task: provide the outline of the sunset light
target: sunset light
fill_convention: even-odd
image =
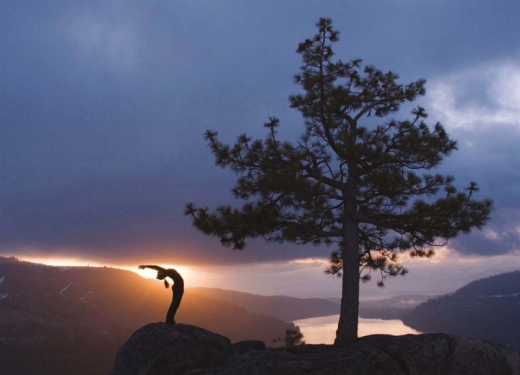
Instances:
[[[185,284],[190,285],[192,281],[197,274],[197,273],[186,267],[171,265],[164,264],[160,264],[161,267],[168,269],[174,269],[181,274],[185,282]],[[126,269],[136,273],[141,276],[148,279],[156,279],[157,273],[155,270],[146,268],[147,269],[138,269],[137,266],[135,268],[127,267],[118,267],[116,268]]]
[[[410,374],[513,374],[520,366],[520,94],[520,1],[245,1],[20,1],[0,2],[0,375],[195,374]]]
[[[51,266],[68,267],[105,267],[116,268],[130,271],[148,279],[155,279],[158,272],[151,269],[146,269],[142,270],[138,269],[138,264],[134,267],[125,265],[103,264],[91,261],[81,259],[69,258],[52,258],[30,257],[20,257],[21,260],[33,263],[42,264]],[[205,286],[200,282],[206,279],[203,273],[197,272],[190,268],[182,266],[163,264],[157,264],[164,268],[172,268],[176,270],[180,273],[184,280],[186,285],[191,287],[198,286]]]
[[[81,259],[71,258],[57,258],[51,257],[47,258],[37,257],[19,257],[20,260],[29,262],[34,263],[48,265],[52,266],[73,267],[102,267],[106,265],[95,262],[85,260]]]

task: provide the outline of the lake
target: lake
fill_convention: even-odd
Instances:
[[[304,336],[304,340],[309,344],[333,344],[336,334],[337,326],[339,319],[339,315],[328,316],[297,320],[292,323],[300,327],[300,331]],[[358,337],[375,334],[389,334],[393,335],[416,334],[422,333],[404,325],[401,320],[391,320],[371,319],[359,318]]]

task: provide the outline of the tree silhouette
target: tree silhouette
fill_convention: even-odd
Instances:
[[[239,250],[244,248],[246,238],[262,237],[268,241],[321,245],[337,244],[338,250],[333,252],[328,273],[342,276],[342,302],[335,345],[344,346],[356,342],[359,305],[359,280],[369,280],[371,271],[379,271],[382,277],[380,286],[386,277],[406,274],[407,270],[397,263],[397,254],[407,251],[412,256],[429,257],[434,254],[433,248],[462,233],[469,233],[473,227],[479,229],[488,221],[492,206],[492,200],[475,200],[472,195],[479,189],[473,181],[462,192],[456,189],[453,176],[418,172],[432,170],[456,148],[456,142],[449,138],[441,124],[437,123],[431,128],[423,122],[427,115],[422,107],[413,108],[411,120],[398,121],[384,118],[399,110],[401,104],[412,101],[425,94],[425,80],[421,79],[406,85],[397,83],[398,75],[392,72],[385,73],[357,59],[346,62],[335,60],[332,45],[339,40],[339,32],[333,28],[331,19],[322,18],[316,25],[319,31],[314,37],[299,44],[297,51],[304,62],[293,80],[303,88],[303,92],[289,97],[291,107],[299,111],[304,119],[305,131],[295,143],[283,142],[277,138],[278,119],[273,117],[264,125],[268,131],[267,138],[254,140],[245,134],[239,136],[233,145],[221,144],[215,131],[206,131],[205,136],[219,166],[228,167],[240,177],[232,190],[234,196],[245,201],[240,209],[224,204],[212,212],[206,207],[196,207],[192,202],[186,205],[185,214],[191,216],[193,224],[205,234],[219,237],[222,244]],[[375,120],[361,125],[369,117]]]
[[[284,346],[287,351],[289,351],[293,350],[295,346],[302,345],[306,343],[304,339],[303,341],[304,336],[299,330],[299,328],[295,329],[289,329],[291,328],[285,330],[285,336],[283,339],[280,337],[273,339],[273,343],[277,343],[282,341],[286,344]]]

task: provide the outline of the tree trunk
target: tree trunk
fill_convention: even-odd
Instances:
[[[344,227],[345,232],[343,243],[343,265],[342,288],[342,295],[340,315],[337,333],[334,345],[339,346],[348,346],[357,342],[358,328],[359,304],[359,270],[358,229],[357,223],[350,220],[350,224]]]
[[[345,201],[343,215],[343,223],[342,250],[343,258],[342,295],[340,315],[335,342],[335,346],[348,346],[353,344],[357,341],[359,308],[359,229],[358,224],[353,217],[357,210],[356,194],[358,177],[355,171],[357,166],[352,161],[349,165],[349,176],[344,193]]]

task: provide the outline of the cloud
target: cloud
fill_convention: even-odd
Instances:
[[[118,1],[112,1],[102,6],[93,3],[80,7],[74,7],[71,3],[64,6],[55,5],[55,12],[53,22],[48,25],[47,36],[58,40],[62,45],[60,55],[67,56],[72,52],[74,64],[81,70],[103,67],[113,74],[117,74],[121,77],[136,71],[142,64],[145,40],[134,4],[130,2],[126,5]]]
[[[409,269],[409,274],[403,277],[387,278],[384,289],[376,285],[379,276],[377,272],[373,273],[372,281],[360,284],[361,292],[361,298],[387,298],[395,295],[412,294],[422,294],[439,295],[453,292],[457,289],[474,280],[492,275],[520,269],[520,253],[507,254],[491,257],[483,257],[476,255],[461,254],[449,248],[442,248],[432,259],[410,259],[407,255],[402,255],[402,264]],[[252,264],[241,266],[228,266],[206,267],[202,265],[195,272],[200,278],[209,281],[204,285],[266,295],[288,295],[298,297],[341,297],[342,279],[323,274],[327,263],[325,258],[302,258],[289,262],[267,262],[260,264]]]
[[[151,255],[160,260],[195,262],[202,260],[216,264],[240,264],[326,257],[332,249],[290,245],[276,246],[253,240],[245,251],[238,253],[220,246],[218,239],[209,238],[196,231],[182,214],[184,202],[191,201],[211,207],[232,201],[229,190],[236,176],[217,167],[201,136],[207,128],[218,130],[226,142],[242,132],[263,137],[262,124],[272,115],[282,118],[282,129],[292,136],[301,132],[302,119],[287,107],[287,96],[298,90],[290,80],[300,63],[294,51],[298,43],[314,33],[313,25],[320,16],[332,16],[343,37],[336,50],[342,60],[360,56],[384,69],[392,68],[404,75],[433,75],[470,62],[500,58],[517,47],[518,24],[515,9],[505,12],[494,5],[423,2],[386,2],[375,8],[365,1],[312,3],[270,1],[269,5],[236,6],[234,2],[209,3],[205,1],[146,3],[135,1],[72,2],[23,0],[2,3],[0,56],[2,68],[0,162],[1,195],[0,254],[70,255],[117,264],[134,262]],[[461,152],[445,162],[462,181],[476,179],[482,186],[482,196],[491,196],[502,206],[490,225],[487,240],[500,244],[519,222],[506,226],[509,217],[504,208],[511,207],[513,216],[518,206],[513,181],[519,181],[511,161],[517,155],[517,134],[509,120],[516,113],[514,97],[519,86],[510,71],[518,66],[512,62],[499,64],[498,74],[487,64],[477,87],[467,83],[480,75],[472,70],[433,80],[428,98],[438,99],[436,115],[450,115],[444,122],[460,124],[452,133],[461,141]],[[469,111],[496,122],[497,129],[507,129],[507,139],[493,128],[474,129],[463,113]],[[458,76],[464,87],[451,87]],[[487,82],[500,82],[495,89]],[[476,87],[490,91],[484,95]]]
[[[428,91],[429,104],[433,115],[444,123],[451,129],[464,128],[478,131],[487,126],[510,126],[520,129],[520,65],[517,61],[505,62],[498,61],[436,78],[429,84]]]
[[[465,254],[492,255],[509,253],[520,250],[520,200],[517,193],[520,182],[520,150],[517,143],[520,138],[520,64],[515,61],[496,61],[487,64],[474,67],[435,78],[430,84],[426,99],[425,107],[430,109],[430,117],[443,123],[451,135],[459,144],[459,151],[445,161],[444,171],[454,174],[460,184],[466,185],[470,181],[476,181],[481,187],[481,191],[476,198],[489,197],[495,201],[495,210],[492,214],[490,222],[482,232],[474,231],[470,236],[461,236],[451,242],[452,249]]]
[[[318,258],[306,258],[302,259],[296,259],[289,262],[289,264],[303,265],[312,266],[318,266],[325,267],[329,265],[329,263],[328,259]]]

